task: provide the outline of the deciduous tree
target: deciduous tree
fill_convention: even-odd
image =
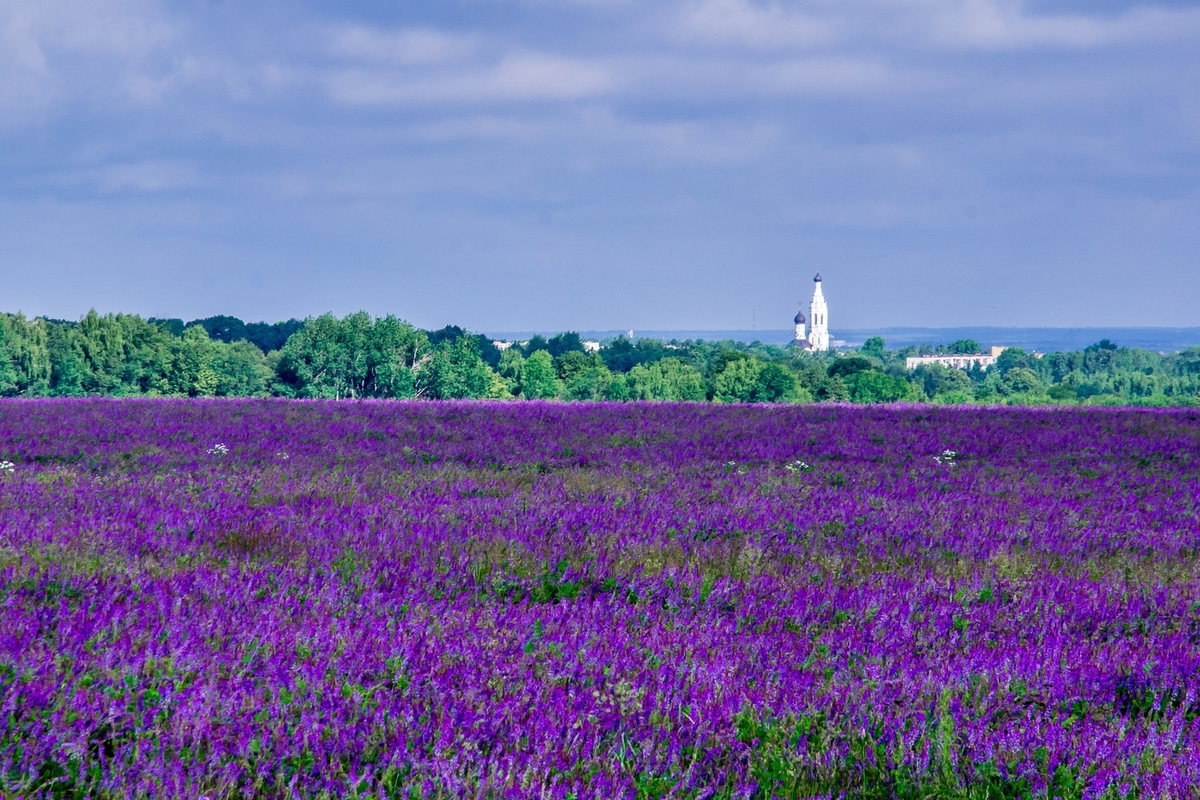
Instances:
[[[437,399],[452,399],[483,398],[491,392],[493,385],[493,371],[482,361],[475,338],[467,333],[457,339],[444,341],[435,349],[432,359],[417,373],[417,384],[422,396]]]
[[[549,399],[558,396],[560,389],[560,385],[555,369],[552,358],[547,350],[535,350],[525,361],[521,387],[521,395],[526,399]]]

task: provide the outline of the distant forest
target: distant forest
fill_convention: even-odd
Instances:
[[[645,400],[735,403],[845,401],[858,403],[907,402],[1011,404],[1200,405],[1200,346],[1167,355],[1102,341],[1081,350],[1037,355],[1013,347],[1005,351],[991,369],[966,371],[935,366],[906,370],[905,357],[927,352],[977,352],[980,344],[967,339],[938,347],[887,349],[885,340],[872,337],[856,352],[808,353],[792,348],[730,341],[611,339],[589,353],[577,333],[568,332],[500,349],[487,337],[452,326],[426,332],[392,316],[376,318],[362,311],[339,319],[332,315],[268,324],[221,316],[188,321],[90,312],[77,322],[0,313],[0,397],[123,396],[489,399]]]

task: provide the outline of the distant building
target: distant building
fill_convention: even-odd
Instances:
[[[906,368],[910,370],[923,366],[937,364],[945,367],[961,369],[969,369],[977,364],[981,369],[986,369],[995,363],[1000,354],[1007,348],[992,346],[988,354],[944,354],[913,356],[906,358]]]
[[[822,292],[822,277],[818,272],[814,279],[815,286],[813,296],[810,302],[810,313],[807,322],[811,324],[806,336],[805,330],[806,320],[801,310],[794,317],[795,330],[793,346],[812,351],[827,351],[830,345],[827,314],[827,305]]]
[[[504,351],[516,345],[523,347],[528,345],[528,341],[517,342],[498,340],[493,340],[492,343],[498,350]],[[581,343],[585,352],[594,353],[598,353],[601,347],[601,343],[597,341],[586,340]]]

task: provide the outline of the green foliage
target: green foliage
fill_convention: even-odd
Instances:
[[[458,326],[448,325],[439,330],[426,332],[428,337],[430,346],[435,348],[446,341],[459,339],[464,336],[474,339],[477,350],[482,360],[493,369],[498,368],[501,357],[501,352],[489,337],[479,334],[472,334]]]
[[[1175,354],[1161,354],[1139,349],[1124,348],[1109,340],[1104,340],[1081,350],[1036,354],[1017,348],[1007,348],[990,369],[973,368],[965,371],[922,366],[908,375],[925,397],[939,403],[954,402],[972,402],[1018,404],[1075,403],[1161,406],[1191,404],[1200,400],[1200,347],[1191,347]],[[884,353],[881,359],[887,372],[900,375],[904,357],[916,351],[914,347],[899,351]],[[965,341],[936,348],[939,352],[963,350],[976,343]],[[922,352],[934,352],[935,348],[921,347]],[[970,387],[960,385],[966,377]]]
[[[827,370],[829,377],[839,377],[846,378],[860,372],[872,369],[872,364],[868,359],[858,356],[849,356],[851,357],[840,358],[833,362]]]
[[[863,354],[876,358],[882,359],[885,347],[885,341],[882,337],[874,336],[867,339],[864,343],[861,350]]]
[[[969,391],[954,390],[939,394],[932,398],[935,404],[944,405],[963,405],[970,404],[974,399],[972,393]]]
[[[744,349],[729,346],[729,343],[720,343],[717,349],[707,356],[707,373],[713,380],[728,367],[731,363],[753,357],[753,354]]]
[[[1018,347],[1009,347],[998,357],[993,368],[1003,376],[1011,369],[1024,368],[1036,371],[1038,367],[1036,356]]]
[[[919,367],[914,371],[912,379],[919,386],[926,396],[934,400],[951,394],[964,396],[969,399],[971,395],[973,386],[971,379],[966,371],[934,364]]]
[[[476,337],[465,334],[456,339],[443,341],[437,346],[429,363],[420,370],[417,377],[418,393],[422,396],[437,399],[461,399],[486,397],[492,392],[494,373],[481,358]]]
[[[1008,347],[990,369],[957,370],[934,365],[905,370],[904,357],[919,352],[978,352],[979,344],[972,340],[888,351],[882,337],[871,337],[856,356],[813,352],[758,343],[612,339],[597,354],[586,352],[577,332],[540,337],[501,352],[489,338],[452,325],[426,333],[392,316],[375,319],[363,311],[340,319],[328,314],[301,322],[248,323],[224,314],[190,322],[91,311],[76,323],[0,313],[0,396],[269,396],[320,398],[562,398],[567,400],[766,402],[860,402],[929,401],[937,403],[1200,405],[1200,346],[1167,355],[1121,346],[1105,339],[1079,351],[1038,354]]]
[[[288,320],[274,323],[258,322],[245,324],[246,340],[257,347],[265,353],[270,353],[282,349],[289,337],[303,328],[304,322],[293,318]]]
[[[595,353],[586,353],[581,350],[570,350],[554,359],[555,368],[559,379],[562,383],[562,397],[569,400],[599,400],[604,398],[607,386],[611,379],[611,374],[601,357]]]
[[[291,337],[283,349],[278,369],[280,379],[300,397],[333,397],[350,396],[344,373],[341,322],[330,313],[307,320],[303,330]]]
[[[174,336],[181,337],[186,327],[199,326],[205,330],[212,339],[228,344],[240,341],[246,341],[253,344],[266,354],[281,349],[289,337],[301,329],[304,324],[301,320],[291,319],[284,322],[270,323],[261,322],[247,323],[236,317],[225,315],[219,315],[189,322],[186,326],[181,319],[160,319],[152,318],[148,321]]]
[[[844,402],[849,401],[851,397],[850,390],[845,380],[840,376],[835,376],[823,383],[819,390],[818,399],[834,402]]]
[[[523,355],[528,358],[533,353],[539,350],[549,350],[549,344],[545,337],[539,334],[531,337],[525,345],[522,350]]]
[[[489,368],[490,376],[490,385],[488,391],[484,396],[486,399],[499,400],[509,400],[514,399],[514,388],[511,383]]]
[[[1075,388],[1072,384],[1064,382],[1053,386],[1048,389],[1047,394],[1052,400],[1063,401],[1074,400],[1078,399],[1078,394]]]
[[[1044,387],[1036,372],[1028,367],[1012,367],[1004,373],[1001,385],[1003,394],[1038,394],[1043,392]]]
[[[753,403],[757,398],[762,365],[756,358],[739,358],[728,361],[715,379],[713,387],[713,400],[722,403]]]
[[[84,365],[73,343],[73,328],[63,325],[52,325],[49,329],[47,339],[47,347],[50,355],[51,367],[50,395],[55,396],[79,396],[84,394]]]
[[[553,358],[558,358],[568,353],[575,352],[583,352],[584,348],[580,337],[578,333],[572,331],[558,334],[548,340],[547,349]]]
[[[340,320],[329,314],[307,320],[303,329],[292,336],[284,347],[278,367],[279,385],[275,392],[291,396],[321,398],[411,397],[416,394],[415,373],[428,356],[428,340],[424,333],[390,315],[374,320],[365,312],[358,312]],[[439,383],[434,391],[440,391],[443,385]],[[490,386],[490,378],[483,385]]]
[[[209,366],[215,377],[215,395],[220,396],[267,396],[274,373],[268,363],[263,351],[249,341],[238,341],[228,345],[220,346],[216,348]]]
[[[629,372],[627,381],[628,391],[627,399],[640,400],[703,402],[706,398],[703,376],[695,367],[677,358],[664,358],[660,360],[635,365]]]
[[[755,400],[762,402],[790,402],[796,400],[799,394],[799,388],[796,376],[778,363],[771,362],[763,365],[758,375],[756,390],[754,394]]]
[[[811,399],[811,394],[801,389],[795,374],[781,364],[774,362],[763,362],[752,356],[748,358],[726,359],[724,367],[714,378],[712,392],[714,401],[724,403],[791,402]]]
[[[13,315],[0,315],[0,396],[37,396],[46,394],[50,386],[52,366],[46,321],[40,319],[28,320],[21,314]]]
[[[249,396],[266,394],[274,374],[260,350],[244,340],[231,345],[211,340],[202,327],[194,326],[174,335],[172,321],[149,322],[133,315],[101,315],[92,310],[77,324],[52,322],[45,319],[26,320],[22,315],[0,315],[0,395],[51,396],[108,395]]]
[[[82,391],[87,394],[127,395],[159,391],[165,388],[159,379],[169,378],[167,349],[170,341],[160,329],[135,317],[121,314],[101,316],[92,309],[72,331],[72,347],[82,367]]]
[[[186,327],[183,320],[178,318],[157,318],[151,317],[147,321],[175,337],[182,337],[184,331]]]
[[[198,326],[185,329],[181,342],[174,346],[175,363],[166,387],[167,393],[191,396],[215,396],[219,379],[212,367],[216,346],[204,329]]]
[[[1176,368],[1181,375],[1196,376],[1200,376],[1200,347],[1190,347],[1177,354],[1176,359]]]
[[[881,372],[873,370],[866,370],[853,373],[846,380],[850,393],[851,401],[858,403],[884,403],[893,402],[907,398],[909,384],[903,378],[896,378]]]
[[[523,381],[525,364],[526,359],[518,347],[510,347],[502,352],[497,369],[498,376],[504,381],[506,391],[511,395],[518,394]]]
[[[533,352],[525,361],[521,387],[521,396],[527,399],[550,399],[558,396],[560,389],[560,385],[550,353],[544,349],[540,349]]]
[[[614,372],[629,372],[639,365],[648,365],[659,361],[666,357],[669,352],[661,341],[650,339],[640,339],[636,343],[625,337],[618,337],[601,350],[601,354],[610,370]]]
[[[631,384],[634,379],[629,375],[622,376],[617,373],[608,383],[605,390],[605,399],[610,401],[625,402],[635,399],[633,395],[633,388]],[[703,388],[700,393],[703,397]]]
[[[197,326],[203,329],[210,338],[225,343],[231,343],[235,341],[242,341],[247,339],[247,332],[245,323],[240,318],[224,315],[219,315],[187,323],[188,327]]]

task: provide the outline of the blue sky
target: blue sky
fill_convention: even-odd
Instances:
[[[442,0],[438,2],[159,0],[0,0],[0,309],[73,318],[90,308],[189,318],[224,312],[259,320],[358,310],[397,314],[425,327],[454,322],[477,330],[786,327],[820,265],[834,327],[990,325],[1200,325],[1200,7],[1196,3],[1059,0],[658,0]]]

